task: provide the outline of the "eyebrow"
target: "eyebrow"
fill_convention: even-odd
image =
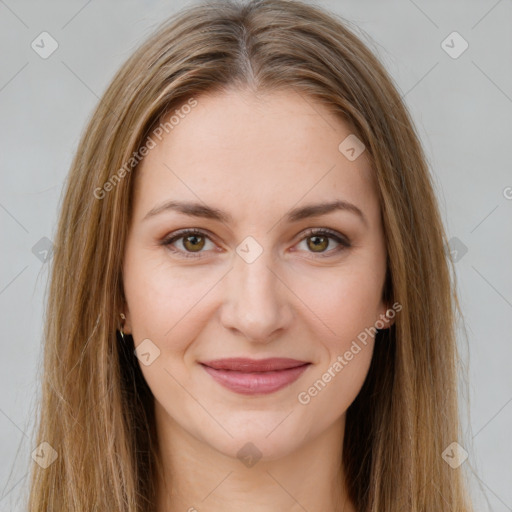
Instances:
[[[211,207],[200,203],[170,200],[150,210],[142,220],[145,220],[166,211],[175,211],[190,216],[210,219],[219,221],[225,223],[229,223],[233,221],[233,217],[228,213],[216,208]],[[368,222],[363,212],[355,205],[344,200],[337,200],[331,202],[307,205],[293,209],[285,215],[285,219],[290,223],[299,221],[308,218],[321,216],[338,210],[351,212],[360,218],[367,227]]]

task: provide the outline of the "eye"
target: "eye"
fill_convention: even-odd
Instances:
[[[315,253],[322,257],[332,256],[332,252],[336,254],[344,249],[351,247],[350,240],[334,231],[324,228],[310,228],[305,233],[306,236],[301,239],[301,242],[306,242],[306,246],[309,252]],[[206,240],[211,241],[207,233],[197,229],[185,229],[171,235],[163,239],[161,244],[168,247],[174,253],[180,257],[189,258],[198,258],[206,244]],[[340,245],[332,250],[326,251],[330,244],[331,239]],[[183,249],[179,249],[173,245],[179,240],[182,240],[181,245]]]
[[[170,237],[166,237],[162,242],[162,244],[168,247],[173,252],[187,258],[195,258],[200,256],[193,253],[200,253],[205,246],[205,240],[209,240],[207,234],[200,230],[194,229],[186,229],[171,235]],[[182,240],[181,245],[185,250],[178,249],[172,245],[181,238]]]
[[[345,237],[332,230],[324,228],[310,228],[305,233],[305,237],[300,241],[306,243],[306,247],[314,253],[319,254],[320,257],[328,257],[338,253],[343,250],[350,247],[351,245],[350,241]],[[337,247],[329,251],[326,251],[330,244],[330,240],[334,240],[338,245]]]

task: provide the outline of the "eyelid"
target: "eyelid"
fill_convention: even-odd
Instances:
[[[329,257],[334,254],[338,254],[345,249],[352,247],[352,243],[348,237],[340,233],[329,228],[317,227],[304,229],[300,234],[301,238],[298,240],[297,244],[310,237],[315,236],[324,236],[337,242],[341,246],[322,253],[309,252],[317,257]],[[200,236],[208,239],[214,243],[212,235],[206,230],[198,228],[185,228],[165,236],[159,243],[165,246],[172,252],[180,257],[197,259],[202,257],[201,254],[205,251],[200,251],[196,253],[184,251],[176,248],[172,248],[172,244],[176,241],[189,236]]]

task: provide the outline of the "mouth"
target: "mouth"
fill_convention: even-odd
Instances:
[[[310,362],[286,358],[251,359],[247,358],[233,358],[208,361],[199,363],[213,379],[226,388],[234,392],[247,395],[266,394],[278,391],[296,381],[311,364]]]

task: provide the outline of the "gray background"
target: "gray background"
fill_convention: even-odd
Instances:
[[[463,410],[465,448],[469,453],[468,461],[476,470],[488,503],[481,491],[474,491],[478,510],[512,511],[512,444],[510,440],[512,421],[512,338],[512,257],[512,178],[510,152],[512,141],[512,0],[498,0],[435,2],[422,0],[370,1],[322,1],[317,2],[358,25],[359,33],[385,64],[401,91],[417,125],[434,177],[442,214],[457,257],[457,279],[468,337],[459,331],[460,348],[469,377],[469,411]],[[31,438],[39,388],[38,378],[44,298],[49,262],[44,260],[45,238],[53,239],[61,189],[85,122],[118,67],[159,22],[188,2],[156,1],[30,1],[0,0],[0,112],[1,169],[0,218],[3,263],[0,267],[0,297],[2,353],[0,379],[0,511],[20,510],[19,497],[28,483],[27,470],[33,448]],[[48,59],[42,59],[30,46],[43,30],[49,32],[60,46]],[[456,59],[447,54],[441,43],[455,30],[468,42],[469,48]],[[447,41],[457,51],[461,41]]]

